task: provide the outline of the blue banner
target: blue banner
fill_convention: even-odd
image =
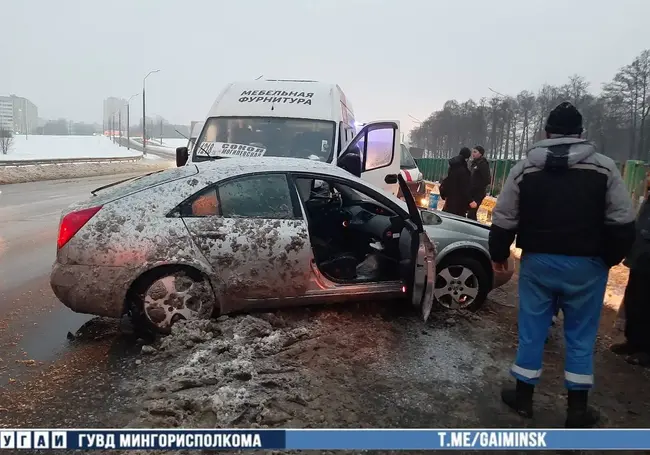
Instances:
[[[161,429],[131,430],[117,429],[113,430],[3,429],[0,433],[0,450],[67,449],[164,450],[187,449],[191,450],[274,449],[323,450],[561,450],[650,450],[650,429],[620,429],[566,430],[562,429],[490,430],[441,429],[415,430],[406,429],[338,430],[331,429],[285,430],[165,430]]]

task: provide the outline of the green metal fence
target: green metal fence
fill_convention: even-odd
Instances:
[[[648,165],[642,161],[631,160],[626,162],[623,173],[624,181],[636,207],[640,203],[640,199],[644,197],[646,192],[647,180]]]
[[[646,187],[646,176],[650,166],[642,161],[635,161],[631,160],[623,163],[616,163],[622,173],[626,185],[635,205],[638,204],[640,198],[645,195]],[[447,175],[448,169],[448,158],[422,158],[416,160],[419,168],[423,175],[425,180],[432,181],[441,181]],[[498,160],[489,160],[492,180],[489,190],[489,194],[497,197],[508,174],[517,161],[500,159]]]

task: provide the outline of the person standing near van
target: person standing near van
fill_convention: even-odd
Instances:
[[[491,181],[490,168],[487,159],[484,157],[485,151],[482,146],[478,145],[472,150],[472,161],[470,167],[471,172],[470,191],[470,198],[471,198],[467,212],[467,218],[477,221],[477,212],[483,200],[487,194],[487,189]]]
[[[449,160],[449,168],[447,177],[441,182],[439,190],[441,199],[445,200],[443,211],[460,216],[465,217],[466,215],[470,200],[470,186],[471,174],[468,165],[468,159],[470,158],[471,152],[469,148],[463,146],[458,155]]]
[[[501,400],[520,415],[529,418],[533,416],[533,393],[542,373],[542,362],[545,342],[557,303],[563,312],[566,346],[565,385],[569,391],[565,426],[570,428],[594,426],[600,419],[599,411],[588,405],[589,390],[593,387],[593,356],[608,276],[609,268],[621,262],[631,248],[635,235],[635,215],[631,199],[620,173],[613,160],[596,152],[593,144],[580,138],[583,131],[582,116],[572,104],[563,102],[549,114],[545,128],[547,139],[538,142],[528,150],[526,158],[518,162],[510,172],[494,209],[489,239],[489,250],[495,270],[502,269],[510,254],[510,247],[516,235],[517,245],[522,251],[519,279],[518,350],[510,372],[516,379],[515,387],[502,389]]]

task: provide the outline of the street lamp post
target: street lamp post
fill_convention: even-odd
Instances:
[[[158,68],[157,70],[153,70],[148,73],[143,79],[142,100],[143,98],[143,122],[142,126],[143,136],[143,155],[146,155],[146,107],[145,88],[145,84],[146,80],[151,74],[156,73],[160,71]]]
[[[121,115],[122,109],[119,109],[118,114],[118,120],[119,138],[119,142],[118,144],[121,148],[122,144],[122,119]]]
[[[130,102],[133,98],[137,96],[139,94],[133,94],[127,101],[126,108],[127,108],[126,112],[127,120],[126,118],[127,126],[127,150],[130,150]]]
[[[28,138],[27,126],[26,115],[26,108],[24,112],[23,109],[18,108],[18,111],[22,121],[22,125],[21,130],[22,128],[26,141]]]

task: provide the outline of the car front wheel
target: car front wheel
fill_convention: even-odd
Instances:
[[[460,309],[472,311],[478,310],[484,303],[489,292],[490,282],[489,274],[480,262],[472,258],[464,257],[459,254],[443,260],[437,267],[437,273],[434,291],[434,295],[439,304],[448,309]]]

